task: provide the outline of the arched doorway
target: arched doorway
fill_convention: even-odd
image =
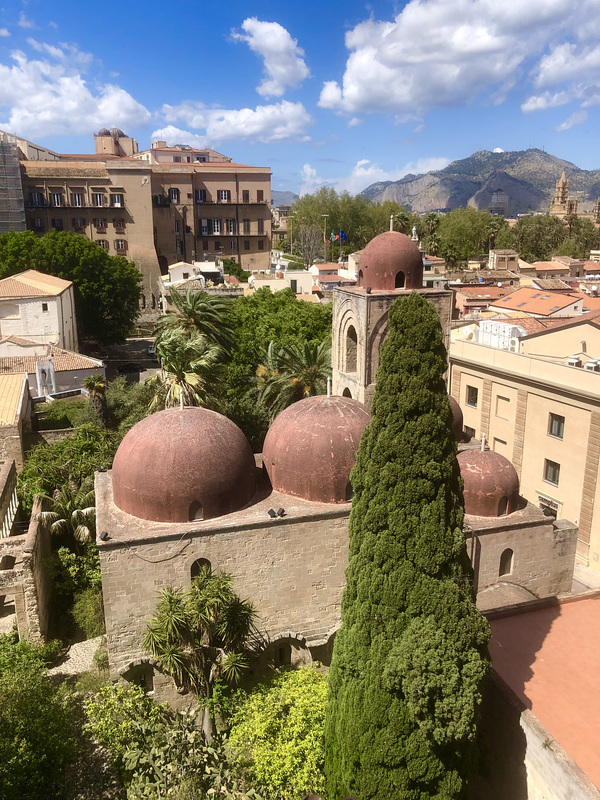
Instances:
[[[357,371],[357,334],[354,326],[350,325],[347,330],[346,337],[346,372],[353,373]]]
[[[395,287],[396,289],[400,288],[404,288],[405,284],[405,275],[403,271],[399,271],[396,275],[395,280]]]
[[[189,521],[194,521],[203,520],[203,506],[199,501],[195,501],[190,504],[189,509]]]

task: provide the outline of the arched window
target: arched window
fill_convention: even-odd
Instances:
[[[503,516],[509,513],[509,508],[508,497],[504,496],[500,498],[498,508],[498,516]]]
[[[343,391],[342,396],[345,397],[352,399],[352,395],[350,390],[347,388],[346,387]]]
[[[405,284],[405,276],[404,272],[400,271],[396,274],[395,281],[395,288],[404,288]]]
[[[500,559],[499,576],[503,576],[512,574],[513,569],[513,558],[514,554],[512,549],[508,548],[502,552]]]
[[[358,287],[361,287],[363,284],[363,274],[362,270],[359,270],[358,277]]]
[[[349,480],[346,486],[345,497],[346,502],[347,501],[351,501],[353,496],[353,489],[352,485],[350,481]]]
[[[191,576],[192,580],[200,574],[203,569],[208,570],[212,570],[211,562],[208,559],[200,558],[193,562],[191,566]]]
[[[346,337],[346,372],[353,373],[357,371],[357,334],[355,329],[353,326],[349,326],[347,330]]]
[[[197,521],[203,519],[203,509],[202,505],[199,501],[195,501],[190,504],[189,509],[189,521]]]

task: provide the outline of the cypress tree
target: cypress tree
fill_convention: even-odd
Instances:
[[[349,526],[350,552],[342,604],[342,626],[336,638],[330,675],[330,694],[326,722],[326,775],[330,800],[351,794],[360,800],[446,800],[463,797],[474,765],[474,740],[482,680],[487,670],[488,625],[474,604],[471,570],[462,529],[464,505],[449,405],[443,377],[447,362],[440,324],[434,307],[415,292],[396,300],[389,311],[389,334],[382,348],[371,421],[363,435],[352,475],[354,494]]]

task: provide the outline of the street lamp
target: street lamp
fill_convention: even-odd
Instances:
[[[324,261],[326,264],[327,260],[327,248],[326,231],[327,219],[329,215],[327,214],[323,214],[321,215],[324,219],[324,231],[323,235],[324,239]]]

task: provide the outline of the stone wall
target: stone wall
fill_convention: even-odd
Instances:
[[[6,460],[0,468],[0,539],[10,536],[12,532],[18,509],[18,501],[16,489],[17,485],[17,475],[16,466],[14,460]]]

